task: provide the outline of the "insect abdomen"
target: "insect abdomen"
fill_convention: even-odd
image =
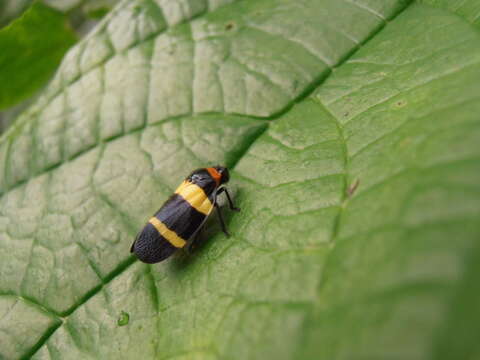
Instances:
[[[162,222],[167,228],[175,232],[178,236],[186,241],[190,239],[191,237],[201,225],[204,221],[207,215],[200,212],[193,207],[184,199],[180,195],[176,194],[171,197],[159,211],[155,214],[155,218]]]
[[[164,238],[151,223],[147,223],[145,227],[141,230],[132,246],[131,251],[135,253],[140,260],[146,263],[157,263],[171,256],[177,249],[177,248]]]
[[[130,251],[135,253],[141,261],[148,263],[155,263],[164,260],[175,252],[176,249],[184,247],[188,241],[202,225],[207,217],[211,212],[214,206],[211,199],[214,195],[214,189],[205,189],[187,180],[179,186],[175,192],[155,215],[149,221],[139,234]]]

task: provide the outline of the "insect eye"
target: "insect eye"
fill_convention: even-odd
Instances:
[[[201,181],[203,177],[198,174],[194,174],[191,176],[191,180],[192,182]]]

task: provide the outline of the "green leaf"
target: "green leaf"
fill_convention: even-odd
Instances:
[[[88,17],[95,19],[99,19],[105,16],[120,0],[89,0],[84,2],[82,9]]]
[[[474,359],[479,357],[480,239],[480,42],[478,1],[406,1],[176,0],[141,0],[121,2],[90,35],[68,53],[53,81],[34,105],[23,114],[0,141],[0,331],[0,355],[6,358],[31,357],[38,359],[118,358],[197,359]],[[190,254],[180,252],[161,264],[145,265],[131,257],[128,250],[137,231],[193,168],[218,163],[231,167],[231,188],[241,213],[224,212],[232,237],[226,239],[213,219],[209,222],[197,250]]]
[[[75,42],[76,38],[72,30],[68,28],[64,15],[40,3],[35,3],[23,16],[0,31],[0,46],[2,50],[0,54],[0,109],[10,107],[31,95],[46,83],[56,69],[67,49]]]

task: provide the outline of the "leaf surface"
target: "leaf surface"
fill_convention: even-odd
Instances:
[[[443,1],[406,2],[402,1],[155,1],[122,2],[86,39],[68,53],[55,79],[36,104],[24,113],[0,142],[1,189],[0,252],[2,332],[12,334],[0,348],[5,358],[33,355],[40,359],[136,357],[166,359],[453,359],[478,357],[479,283],[480,147],[479,97],[480,35],[475,18]],[[199,249],[190,255],[181,254],[153,267],[137,262],[127,253],[135,233],[192,168],[221,162],[233,169],[231,187],[242,212],[233,214],[224,209],[232,237],[223,236],[214,222],[209,223]],[[35,327],[24,329],[11,324],[16,317],[36,319]],[[458,1],[473,10],[477,1]]]

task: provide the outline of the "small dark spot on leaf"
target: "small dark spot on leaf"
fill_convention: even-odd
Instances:
[[[347,193],[348,197],[351,197],[355,192],[358,187],[360,182],[359,179],[356,179],[347,189]]]
[[[233,29],[235,27],[235,23],[234,22],[230,22],[225,25],[225,30],[229,31]]]
[[[397,104],[394,104],[398,107],[402,107],[406,105],[406,101],[402,100],[399,101],[395,103]]]
[[[348,117],[349,116],[349,112],[345,112],[343,115],[344,117]]]
[[[120,326],[124,326],[128,324],[129,322],[129,314],[123,311],[122,311],[117,321],[117,325]]]

